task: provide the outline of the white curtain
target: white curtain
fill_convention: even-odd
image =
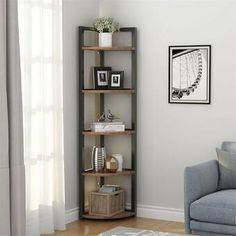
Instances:
[[[52,233],[56,230],[65,230],[65,201],[64,178],[63,128],[62,61],[62,0],[18,0],[19,4],[20,47],[21,51],[22,84],[23,94],[24,135],[26,179],[26,235],[32,236],[41,234]]]

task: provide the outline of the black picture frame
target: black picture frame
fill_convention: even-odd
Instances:
[[[109,74],[109,89],[121,89],[123,88],[124,80],[124,71],[110,71]]]
[[[109,72],[113,69],[110,67],[95,67],[93,68],[94,74],[94,79],[95,89],[100,90],[104,89],[108,89],[109,85]]]
[[[168,85],[168,102],[173,104],[211,104],[211,45],[180,45],[176,46],[169,46],[168,71],[168,78],[169,76]]]

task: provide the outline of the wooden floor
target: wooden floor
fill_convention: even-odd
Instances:
[[[182,223],[151,219],[143,218],[133,217],[127,219],[111,221],[106,221],[83,220],[77,221],[67,225],[67,230],[62,232],[57,232],[53,235],[60,236],[94,236],[102,232],[106,231],[115,227],[118,226],[132,227],[136,228],[153,230],[157,231],[173,233],[178,234],[184,234],[184,226]],[[53,234],[49,235],[50,236]]]

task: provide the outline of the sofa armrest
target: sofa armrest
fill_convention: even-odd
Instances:
[[[191,233],[190,226],[190,207],[191,203],[204,196],[214,192],[217,191],[218,182],[219,176],[218,163],[215,159],[211,161],[207,162],[197,165],[185,168],[184,179],[184,201],[185,223],[185,230],[187,234]]]

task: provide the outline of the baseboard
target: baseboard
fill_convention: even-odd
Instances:
[[[181,209],[170,208],[160,207],[149,205],[138,204],[137,207],[137,216],[147,218],[158,219],[163,220],[180,222],[184,222],[184,211]]]
[[[184,211],[181,209],[170,208],[160,207],[149,205],[138,204],[137,207],[137,216],[140,217],[155,219],[165,220],[169,221],[184,222]],[[75,208],[66,211],[66,224],[73,222],[78,220],[79,210],[79,208]],[[128,203],[127,202],[126,206],[129,210],[130,207],[130,204]]]
[[[66,224],[71,223],[78,220],[79,219],[78,215],[79,217],[79,208],[76,208],[72,209],[66,210]]]

